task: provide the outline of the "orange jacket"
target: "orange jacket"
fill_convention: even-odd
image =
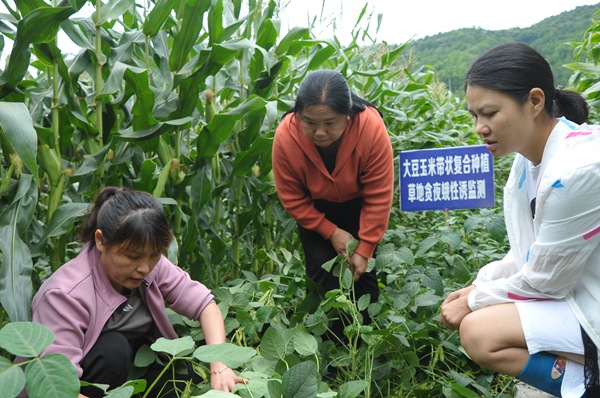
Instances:
[[[372,257],[374,249],[381,239],[387,228],[392,203],[394,183],[394,168],[392,147],[385,124],[376,109],[368,107],[364,111],[356,114],[353,121],[350,121],[342,136],[333,173],[328,172],[314,143],[307,138],[303,132],[299,118],[293,113],[287,114],[278,127],[275,133],[272,156],[275,181],[280,200],[287,212],[303,227],[318,233],[326,239],[330,238],[337,227],[314,207],[313,200],[320,199],[332,202],[343,202],[360,197],[364,198],[360,219],[359,244],[356,252],[367,258]]]

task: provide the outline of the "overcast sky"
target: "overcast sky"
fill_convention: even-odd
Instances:
[[[306,26],[316,17],[320,26],[312,31],[321,38],[331,38],[334,25],[337,38],[345,45],[350,39],[350,31],[355,26],[358,16],[364,5],[368,4],[364,20],[371,12],[373,16],[369,32],[374,36],[377,19],[377,14],[382,14],[381,26],[376,36],[377,41],[385,41],[391,44],[400,44],[412,38],[416,39],[461,28],[476,27],[491,30],[528,27],[547,18],[575,8],[581,5],[600,4],[599,0],[469,0],[307,0],[279,0],[284,9],[281,15],[283,32],[294,26]],[[366,22],[360,25],[365,28]]]

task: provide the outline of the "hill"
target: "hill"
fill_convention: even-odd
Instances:
[[[488,49],[501,43],[514,41],[526,43],[537,49],[549,62],[555,76],[555,83],[560,86],[568,86],[568,80],[572,73],[562,65],[573,61],[573,48],[568,42],[581,42],[587,29],[591,26],[593,15],[600,10],[600,3],[595,5],[579,6],[572,10],[545,19],[527,28],[516,28],[504,30],[486,30],[479,28],[464,28],[418,39],[408,44],[404,57],[400,62],[406,62],[410,57],[412,63],[418,65],[430,65],[436,70],[439,80],[447,84],[448,88],[453,92],[462,91],[465,72],[472,61],[479,55]]]

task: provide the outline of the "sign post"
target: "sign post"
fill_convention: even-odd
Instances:
[[[494,206],[494,188],[493,159],[490,152],[482,145],[434,149],[402,151],[399,155],[400,203],[402,211],[468,209]]]

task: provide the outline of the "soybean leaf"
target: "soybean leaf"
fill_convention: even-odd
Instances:
[[[292,367],[282,376],[283,396],[287,398],[312,398],[317,396],[318,389],[317,384],[317,368],[315,363],[311,361],[300,363]]]
[[[54,336],[51,330],[45,326],[38,323],[30,322],[10,322],[0,330],[0,347],[17,356],[21,356],[27,358],[32,358],[37,356],[43,352],[54,340]]]
[[[262,355],[265,359],[275,360],[279,360],[284,358],[286,354],[286,347],[285,342],[281,333],[274,328],[270,327],[266,331],[261,340],[260,347],[260,351]]]
[[[206,345],[199,347],[194,351],[193,356],[199,360],[206,363],[215,362],[222,362],[232,368],[236,368],[251,360],[257,353],[253,348],[247,347],[242,347],[229,343],[223,343],[217,344]]]
[[[294,330],[293,338],[293,342],[294,348],[299,354],[304,356],[315,355],[318,353],[318,343],[315,337],[306,331],[304,327],[298,325]]]
[[[359,396],[363,393],[367,386],[367,382],[364,380],[356,380],[354,381],[350,381],[343,384],[339,387],[338,391],[341,397],[348,398],[354,398]]]
[[[22,390],[25,386],[25,376],[20,367],[15,365],[7,359],[3,357],[0,357],[0,391],[8,397],[16,397]]]
[[[35,360],[27,365],[25,372],[26,378],[26,385],[29,398],[65,397],[69,396],[76,397],[78,394],[80,386],[78,376],[75,368],[68,358],[60,354],[48,354],[41,358]]]
[[[195,345],[194,341],[191,336],[187,336],[180,338],[171,340],[163,338],[158,339],[149,347],[156,352],[161,352],[166,353],[172,356],[177,356],[183,353],[190,352],[194,349]]]

